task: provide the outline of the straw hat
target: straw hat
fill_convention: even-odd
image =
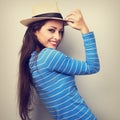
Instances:
[[[23,25],[27,26],[32,23],[38,21],[44,20],[47,19],[51,19],[58,20],[62,21],[66,23],[66,20],[64,20],[61,14],[58,9],[56,2],[57,1],[49,0],[44,0],[39,4],[35,5],[32,10],[32,16],[33,14],[32,18],[24,19],[20,21]]]

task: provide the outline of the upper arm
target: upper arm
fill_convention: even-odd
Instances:
[[[41,52],[43,52],[39,59],[38,58],[37,64],[39,69],[44,69],[43,68],[50,70],[51,71],[61,72],[60,73],[71,75],[89,74],[94,73],[95,71],[92,67],[92,71],[91,68],[91,62],[90,64],[85,61],[82,61],[74,59],[71,57],[67,56],[61,52],[53,49],[47,49],[43,51]],[[42,68],[41,67],[42,65]]]

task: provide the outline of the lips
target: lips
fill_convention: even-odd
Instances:
[[[58,43],[54,41],[49,42],[53,45],[57,45]]]
[[[58,41],[49,41],[49,42],[52,46],[57,47],[59,43]]]

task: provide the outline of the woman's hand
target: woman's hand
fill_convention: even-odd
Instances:
[[[89,30],[86,24],[82,15],[81,11],[77,9],[78,10],[73,11],[68,14],[66,18],[67,22],[68,25],[75,29],[80,30],[82,34],[88,33],[89,31]]]

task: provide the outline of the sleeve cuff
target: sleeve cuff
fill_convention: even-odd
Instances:
[[[90,38],[94,38],[95,36],[94,37],[94,32],[89,32],[85,34],[82,34],[82,36],[83,40],[90,39]]]

